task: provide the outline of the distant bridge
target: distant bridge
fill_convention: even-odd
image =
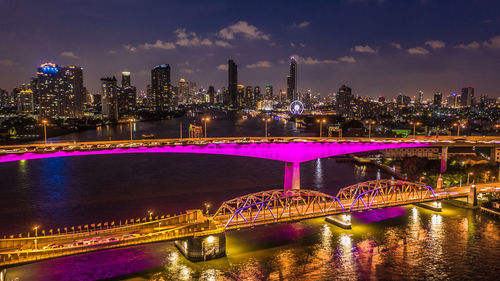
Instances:
[[[165,241],[186,241],[183,243],[176,243],[185,254],[193,250],[199,259],[213,258],[223,243],[225,252],[225,231],[279,223],[283,223],[336,214],[347,214],[375,209],[468,196],[475,193],[500,192],[500,183],[480,184],[473,186],[456,187],[435,191],[430,186],[401,180],[374,180],[343,188],[334,196],[311,190],[270,190],[247,195],[224,202],[213,216],[204,216],[200,210],[191,211],[178,216],[157,218],[145,222],[125,224],[114,227],[54,235],[33,237],[0,239],[0,269],[37,261],[100,250]],[[216,236],[219,242],[213,242]]]
[[[259,158],[285,162],[285,168],[284,189],[300,189],[300,163],[322,158],[355,153],[400,148],[433,147],[443,147],[442,167],[446,167],[447,150],[448,146],[476,146],[495,147],[500,146],[500,137],[470,137],[466,138],[440,137],[429,137],[414,139],[392,138],[325,138],[303,137],[284,137],[280,138],[215,138],[193,139],[156,139],[125,141],[113,141],[34,144],[10,146],[0,146],[0,163],[16,161],[60,157],[118,154],[171,153],[205,154],[237,156]]]

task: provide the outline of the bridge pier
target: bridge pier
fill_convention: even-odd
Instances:
[[[350,229],[352,228],[351,223],[351,214],[341,214],[337,215],[333,215],[325,217],[325,221],[335,225],[344,229]]]
[[[285,162],[285,169],[284,188],[285,190],[296,189],[300,189],[300,162]]]
[[[187,239],[175,241],[175,245],[182,254],[189,260],[194,262],[199,261],[205,261],[222,257],[226,256],[226,244],[225,232],[220,233],[202,236],[196,237],[198,236],[188,237]]]
[[[469,206],[475,207],[478,205],[477,198],[477,194],[476,185],[474,184],[472,184],[467,198],[467,202]]]
[[[442,148],[441,164],[440,171],[442,173],[446,172],[447,164],[447,156],[448,148],[449,147],[445,146],[443,147]]]
[[[426,209],[428,209],[437,212],[441,212],[442,210],[442,206],[441,202],[435,201],[432,202],[420,203],[413,204],[415,205]]]
[[[7,269],[3,268],[0,268],[0,281],[6,281],[7,279],[6,280]]]

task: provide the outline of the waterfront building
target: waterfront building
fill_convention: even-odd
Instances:
[[[153,98],[154,110],[158,112],[164,111],[168,111],[172,109],[172,101],[171,82],[170,78],[171,70],[169,64],[162,64],[154,67],[151,72],[151,87]]]
[[[23,89],[18,92],[17,103],[17,113],[26,115],[33,114],[34,112],[33,92],[31,89],[27,88],[28,89]]]
[[[287,102],[291,102],[297,99],[297,63],[294,57],[291,57],[290,62],[290,72],[288,77],[287,75]]]
[[[237,67],[236,63],[232,60],[228,60],[228,96],[229,96],[226,100],[228,101],[227,105],[232,105],[230,106],[236,107],[240,106],[240,100],[238,94],[238,80]]]
[[[107,118],[111,119],[118,120],[119,116],[118,111],[118,96],[117,81],[115,77],[109,78],[111,77],[101,78],[102,100],[102,115]]]
[[[339,89],[339,90],[336,94],[336,109],[337,113],[341,116],[352,116],[352,104],[354,100],[354,97],[352,93],[352,89],[346,85],[342,85]]]

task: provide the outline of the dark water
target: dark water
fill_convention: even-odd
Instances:
[[[179,254],[170,242],[57,259],[9,269],[8,280],[94,280],[108,278],[131,280],[331,280],[339,279],[352,280],[378,279],[485,280],[500,273],[500,224],[492,218],[472,211],[446,206],[444,213],[436,213],[410,206],[387,209],[354,215],[352,230],[341,230],[319,219],[315,219],[292,224],[284,224],[227,233],[227,257],[204,263],[191,263]],[[148,154],[144,155],[106,155],[33,160],[0,165],[2,180],[0,191],[0,235],[7,235],[25,232],[36,224],[45,229],[145,216],[150,209],[156,214],[174,213],[191,208],[201,208],[205,202],[210,203],[213,211],[223,201],[252,192],[281,187],[283,183],[284,169],[282,162],[229,156]],[[333,194],[340,188],[358,182],[387,176],[373,168],[357,167],[349,163],[338,163],[333,159],[322,159],[301,164],[301,187]],[[244,120],[216,119],[209,126],[209,136],[255,136],[263,134],[263,125],[255,119]],[[186,125],[187,119],[135,124],[135,135],[154,133],[158,137],[177,137],[180,120]],[[129,136],[128,126],[119,126],[60,137],[67,140],[125,139]],[[274,121],[269,130],[274,135],[301,135],[293,124]]]

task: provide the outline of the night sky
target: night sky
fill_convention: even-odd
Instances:
[[[356,95],[370,96],[385,95],[391,97],[403,93],[413,97],[421,89],[429,99],[437,90],[447,94],[466,86],[476,87],[476,95],[487,94],[491,97],[500,97],[500,1],[420,0],[254,1],[204,1],[54,0],[46,1],[0,0],[0,88],[10,90],[35,76],[37,66],[46,61],[54,62],[62,66],[75,65],[84,67],[84,83],[93,93],[98,91],[101,77],[119,75],[121,71],[131,71],[133,85],[143,91],[150,82],[150,69],[156,65],[166,63],[172,66],[172,81],[176,82],[181,78],[197,82],[199,86],[227,87],[227,60],[232,57],[238,65],[239,81],[243,85],[262,86],[273,84],[276,94],[279,89],[285,89],[289,57],[293,55],[298,61],[298,91],[310,90],[326,95],[338,89],[341,84],[350,85]]]

